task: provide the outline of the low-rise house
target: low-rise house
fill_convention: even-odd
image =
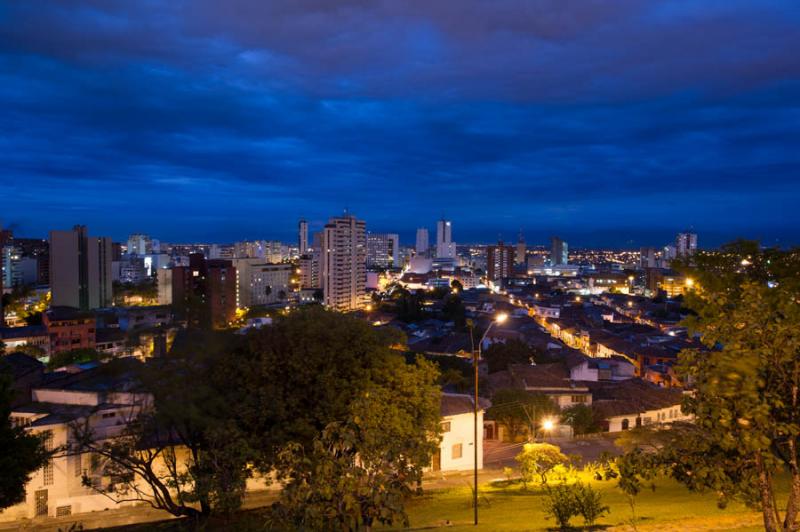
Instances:
[[[31,326],[0,328],[0,340],[5,346],[7,352],[11,352],[18,348],[25,346],[31,346],[41,349],[44,355],[48,355],[50,351],[50,339],[46,327],[42,325]]]
[[[494,373],[488,376],[490,389],[495,390],[506,388],[515,388],[548,396],[552,400],[562,409],[578,404],[590,405],[592,401],[592,395],[585,383],[573,380],[567,363],[558,363],[534,365],[518,364],[511,364],[507,370]]]
[[[75,349],[94,349],[96,345],[96,319],[93,314],[68,307],[52,307],[43,314],[43,323],[46,328],[50,341],[50,354],[52,355]]]
[[[617,432],[640,426],[655,424],[666,424],[677,421],[683,421],[691,419],[689,415],[684,414],[681,409],[683,393],[676,389],[666,389],[639,379],[633,379],[618,383],[594,383],[589,385],[594,398],[592,408],[604,422],[604,430],[608,432]]]
[[[89,454],[68,451],[74,444],[74,433],[70,425],[75,422],[87,423],[99,440],[117,437],[139,410],[148,406],[152,400],[150,396],[139,391],[128,373],[120,372],[112,378],[100,368],[77,373],[62,372],[47,374],[38,384],[31,386],[29,400],[12,408],[11,417],[13,423],[34,432],[45,432],[49,434],[46,445],[51,449],[68,449],[58,453],[41,469],[35,472],[26,486],[25,501],[0,512],[0,522],[43,516],[63,516],[81,512],[96,511],[118,507],[117,503],[82,483],[82,478],[85,474],[95,486],[105,485],[111,480],[102,476],[102,467],[98,460]]]
[[[479,406],[477,423],[478,429],[478,441],[474,442],[474,399],[471,395],[443,393],[441,400],[441,420],[442,437],[438,452],[433,456],[432,471],[460,471],[474,469],[474,450],[477,443],[478,468],[483,469],[483,419],[484,411],[491,405],[485,400],[479,400]]]

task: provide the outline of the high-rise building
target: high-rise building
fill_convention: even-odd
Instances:
[[[76,226],[70,231],[50,231],[50,284],[52,295],[52,306],[70,307],[85,310],[112,306],[112,246],[111,239],[107,237],[90,237],[85,226]]]
[[[367,233],[367,267],[390,268],[399,267],[399,234]]]
[[[516,246],[515,263],[518,264],[526,264],[526,244],[522,230],[520,230]]]
[[[437,233],[436,258],[444,258],[455,259],[456,255],[456,246],[452,239],[452,225],[451,221],[442,219],[437,222]]]
[[[0,266],[2,266],[3,285],[7,287],[16,287],[29,286],[37,284],[38,278],[38,263],[36,258],[30,257],[24,254],[20,246],[16,245],[16,240],[14,245],[7,245],[4,247],[0,247]]]
[[[298,242],[299,254],[302,255],[307,254],[309,249],[308,232],[308,223],[305,219],[301,219],[298,224]]]
[[[14,238],[14,246],[18,248],[24,257],[32,258],[36,260],[37,266],[37,275],[36,284],[42,286],[47,286],[49,283],[49,244],[46,239],[30,238]]]
[[[682,232],[677,235],[675,245],[676,253],[678,257],[683,257],[693,255],[697,249],[697,234],[690,232]]]
[[[427,228],[418,228],[416,232],[416,244],[415,248],[417,256],[423,256],[427,257],[429,252],[430,247],[429,240],[429,233]]]
[[[218,329],[227,327],[235,315],[236,305],[236,271],[231,260],[217,259],[206,259],[202,253],[191,253],[189,257],[189,266],[180,266],[172,268],[172,302],[178,310],[184,313],[190,326],[212,327]]]
[[[131,234],[128,239],[127,248],[127,255],[136,255],[143,256],[153,252],[153,243],[150,237],[144,234]]]
[[[497,245],[487,246],[487,278],[491,281],[497,281],[504,278],[508,278],[512,276],[513,264],[515,253],[514,246],[506,245],[500,240]]]
[[[366,223],[346,213],[344,216],[331,218],[323,230],[321,261],[321,276],[325,305],[336,310],[347,311],[359,309],[365,304],[366,270]]]
[[[656,249],[652,247],[641,247],[640,250],[640,267],[641,269],[657,267],[657,256]]]
[[[550,262],[551,266],[565,265],[568,264],[568,243],[557,237],[551,237],[551,251]]]

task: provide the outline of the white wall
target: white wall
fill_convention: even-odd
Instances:
[[[442,419],[442,423],[450,422],[450,431],[442,434],[442,440],[440,444],[441,466],[441,471],[450,471],[471,470],[474,466],[474,449],[473,445],[474,431],[474,417],[472,412],[453,416],[447,416]],[[478,468],[483,469],[483,410],[478,413]],[[462,453],[461,458],[453,458],[453,446],[457,444],[461,444]]]

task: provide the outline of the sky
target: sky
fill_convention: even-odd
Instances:
[[[714,246],[737,237],[757,238],[768,244],[800,244],[800,3],[795,0],[274,0],[45,0],[0,3],[0,220],[21,236],[45,236],[48,231],[85,223],[92,234],[122,238],[139,231],[170,242],[208,241],[225,242],[253,238],[295,239],[297,219],[308,218],[314,229],[345,209],[366,220],[369,231],[398,233],[410,244],[416,227],[433,229],[441,216],[453,220],[453,239],[459,242],[514,240],[521,228],[532,245],[558,233],[574,246],[660,246],[688,227],[699,233],[700,246]]]

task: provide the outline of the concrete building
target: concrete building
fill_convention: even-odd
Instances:
[[[442,219],[437,222],[437,233],[436,258],[444,258],[455,259],[456,255],[456,246],[452,239],[452,225],[451,221]]]
[[[86,310],[111,306],[112,302],[112,250],[111,239],[107,237],[90,237],[85,226],[76,226],[70,231],[50,231],[50,285],[52,293],[52,305],[70,307]]]
[[[236,271],[231,260],[215,259],[208,260],[200,253],[194,253],[189,255],[189,266],[179,266],[172,268],[172,303],[186,318],[190,325],[209,326],[215,328],[226,328],[235,315],[236,307]]]
[[[303,255],[309,252],[308,227],[308,223],[305,219],[301,219],[298,224],[298,244],[299,254]]]
[[[75,308],[53,306],[43,314],[43,323],[47,331],[50,341],[49,351],[51,355],[76,349],[94,349],[96,344],[96,319],[94,315],[88,312],[76,310]]]
[[[266,263],[261,259],[233,259],[232,263],[236,271],[236,302],[238,308],[272,304],[285,302],[288,298],[291,291],[290,280],[293,267],[289,264],[272,264]]]
[[[550,262],[551,266],[568,265],[568,243],[557,237],[551,237],[551,249]]]
[[[173,302],[173,289],[172,284],[173,274],[173,270],[169,268],[162,268],[157,270],[158,305],[171,305]]]
[[[159,245],[158,240],[153,240],[150,236],[143,234],[131,234],[128,239],[127,246],[127,255],[136,255],[143,256],[145,255],[159,252]]]
[[[684,257],[692,255],[697,251],[697,234],[690,232],[682,232],[677,235],[675,243],[676,256],[680,257]]]
[[[429,237],[429,233],[427,228],[418,228],[416,232],[416,241],[415,250],[417,256],[422,256],[426,257],[429,253],[430,248]]]
[[[400,262],[399,257],[399,234],[367,233],[367,266],[381,268],[394,268],[399,267]]]
[[[38,262],[36,258],[25,256],[20,248],[15,245],[7,245],[4,247],[0,248],[0,265],[2,268],[3,286],[8,288],[28,286],[37,284],[38,278]]]
[[[516,247],[515,260],[515,264],[520,265],[526,265],[526,244],[524,236],[522,231],[520,230]]]
[[[366,304],[365,288],[366,284],[366,223],[346,213],[344,216],[331,218],[323,230],[321,260],[321,275],[325,306],[342,311],[358,310]]]
[[[498,281],[512,276],[513,264],[515,252],[513,247],[509,245],[505,245],[501,240],[497,245],[487,246],[487,278],[491,281]]]
[[[658,266],[658,261],[657,252],[655,248],[651,247],[641,247],[640,250],[640,268],[644,270],[644,269],[649,268],[654,268]]]
[[[475,462],[475,446],[477,442],[478,469],[483,469],[483,417],[484,411],[488,406],[488,402],[480,401],[477,422],[478,426],[478,442],[474,437],[474,401],[471,395],[443,393],[441,399],[441,421],[442,437],[438,451],[433,455],[432,471],[464,471],[473,469]]]

